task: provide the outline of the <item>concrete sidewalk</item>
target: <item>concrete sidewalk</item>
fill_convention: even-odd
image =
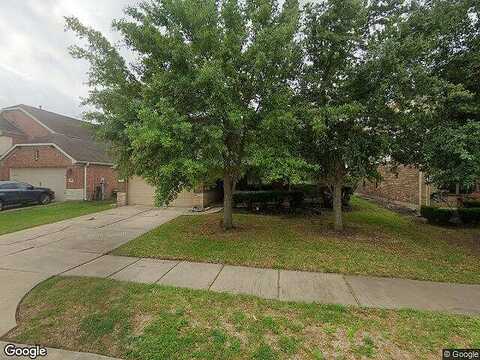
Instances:
[[[128,206],[83,216],[0,236],[0,337],[16,326],[16,309],[21,300],[34,286],[54,275],[99,277],[146,283],[155,283],[196,289],[249,294],[272,299],[392,308],[409,308],[480,315],[480,285],[466,285],[356,276],[254,268],[227,265],[164,260],[156,260],[104,255],[115,248],[152,229],[185,213],[181,210]],[[71,360],[76,359],[95,360],[108,358],[92,355],[52,349],[49,358]]]
[[[54,275],[59,274],[100,257],[117,247],[150,230],[182,214],[184,210],[166,209],[153,209],[149,207],[128,206],[119,208],[113,208],[109,210],[32,228],[0,236],[0,337],[17,325],[15,317],[17,307],[24,295],[39,283]]]
[[[221,292],[249,294],[264,298],[290,301],[327,303],[380,308],[398,309],[405,308],[474,315],[480,315],[480,285],[470,285],[389,278],[382,278],[296,271],[257,268],[206,263],[179,261],[144,259],[106,255],[63,273],[64,276],[89,276],[144,283],[154,283],[173,286],[216,291]]]

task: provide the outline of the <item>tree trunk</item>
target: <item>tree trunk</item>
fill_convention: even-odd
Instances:
[[[333,188],[333,201],[334,223],[334,227],[335,231],[343,231],[344,227],[343,226],[342,203],[342,191],[343,183],[341,180],[337,180],[334,185]]]
[[[223,226],[225,230],[233,229],[233,202],[234,182],[232,178],[229,174],[225,174],[224,177],[224,213]]]

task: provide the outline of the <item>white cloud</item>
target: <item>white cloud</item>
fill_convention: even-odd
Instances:
[[[68,47],[76,42],[75,35],[64,31],[64,16],[76,15],[81,22],[98,30],[114,41],[119,40],[118,35],[113,33],[110,26],[113,19],[121,18],[125,7],[140,2],[138,0],[0,0],[0,108],[22,103],[34,106],[42,105],[46,109],[78,117],[83,110],[80,106],[80,97],[86,95],[88,90],[85,84],[88,64],[74,59],[68,53]]]
[[[0,108],[20,103],[36,106],[41,105],[46,109],[80,117],[82,110],[79,104],[81,96],[85,96],[88,90],[85,84],[88,65],[72,58],[68,53],[68,47],[76,42],[75,35],[64,31],[64,16],[75,15],[84,23],[101,31],[113,40],[117,40],[110,27],[112,20],[121,17],[123,8],[139,0],[26,0],[19,1],[11,0],[1,0],[0,6],[0,65]]]

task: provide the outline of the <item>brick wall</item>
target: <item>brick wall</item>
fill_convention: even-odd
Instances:
[[[68,167],[67,166],[66,175],[66,188],[69,189],[83,189],[84,185],[84,166],[85,165],[82,164],[78,165],[72,165]]]
[[[4,159],[0,165],[0,180],[10,180],[10,168],[66,168],[66,190],[79,190],[75,192],[69,191],[77,197],[81,189],[83,195],[85,164],[72,164],[72,161],[54,147],[52,146],[23,146],[15,149]],[[107,199],[111,198],[112,192],[114,190],[125,192],[125,182],[118,182],[118,174],[111,166],[97,165],[88,165],[87,172],[87,199],[90,200],[94,198],[95,186],[100,184],[103,177],[106,185],[105,194]]]
[[[397,173],[391,171],[391,169],[387,167],[380,167],[379,171],[383,178],[383,181],[377,183],[365,181],[357,190],[360,194],[382,198],[388,200],[412,204],[418,204],[419,200],[419,170],[415,168],[406,166],[400,166]],[[422,197],[426,196],[425,185],[422,185]]]
[[[125,182],[118,182],[118,175],[116,171],[111,166],[95,165],[90,165],[87,169],[87,192],[89,200],[94,198],[95,192],[95,187],[100,185],[103,177],[105,184],[105,195],[106,199],[110,199],[113,191],[114,190],[121,192],[125,192]]]
[[[29,138],[46,136],[50,134],[50,131],[27,115],[23,112],[19,110],[7,110],[2,113],[3,117],[18,128],[28,136]]]
[[[0,166],[0,180],[9,180],[10,168],[54,168],[67,167],[72,165],[71,159],[69,159],[55,148],[51,146],[23,146],[15,149],[3,160]]]

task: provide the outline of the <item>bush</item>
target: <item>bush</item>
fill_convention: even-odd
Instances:
[[[480,200],[464,200],[463,203],[463,207],[466,208],[480,208]]]
[[[298,208],[303,204],[304,196],[303,192],[299,191],[243,191],[234,193],[233,200],[235,205],[244,203],[250,210],[255,205],[260,205],[261,207],[265,207],[271,204],[275,206],[280,207],[283,202],[288,201],[291,208]]]
[[[455,214],[455,209],[438,208],[429,206],[422,206],[420,212],[421,216],[427,219],[429,223],[444,225],[447,225],[451,223],[451,221]]]
[[[331,188],[329,186],[325,186],[320,188],[320,193],[322,197],[323,201],[323,206],[326,208],[333,208],[333,196]],[[344,186],[342,189],[342,206],[346,208],[350,207],[350,201],[351,197],[353,194],[354,190],[352,187],[348,186]]]
[[[299,191],[303,193],[305,198],[309,198],[311,199],[320,197],[319,186],[316,184],[301,184],[299,185],[294,185],[292,186],[292,190],[297,191]]]
[[[458,209],[459,216],[463,223],[466,224],[480,224],[480,207],[474,207],[470,208],[464,208]]]

